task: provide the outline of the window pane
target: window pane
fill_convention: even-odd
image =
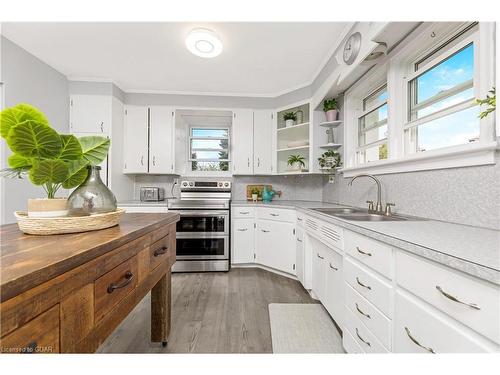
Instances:
[[[375,146],[359,151],[358,152],[358,163],[361,164],[384,159],[387,159],[387,145],[385,142],[384,144]]]
[[[359,123],[359,146],[361,146],[383,139],[387,137],[387,104],[385,104],[364,116],[360,118]]]
[[[192,159],[207,160],[215,160],[228,159],[228,155],[227,151],[204,151],[192,150]]]
[[[384,102],[387,101],[388,96],[387,89],[386,85],[381,88],[363,100],[363,110],[366,110]]]
[[[420,152],[461,144],[465,144],[478,139],[479,135],[479,107],[475,106],[468,109],[451,114],[426,123],[417,127],[409,129],[405,132],[406,146],[406,150],[411,153]]]
[[[207,162],[193,161],[192,164],[192,170],[195,171],[228,171],[229,169],[229,163],[227,162]]]
[[[470,44],[437,65],[411,81],[410,84],[411,121],[423,116],[465,101],[474,98],[474,92],[467,83],[472,81],[474,73],[474,44]],[[420,103],[434,99],[438,99],[440,95],[462,84],[464,85],[463,91],[451,91],[448,97],[445,97],[434,103],[429,103],[429,107],[422,108],[416,111],[412,109]]]
[[[359,146],[362,146],[368,144],[387,138],[387,132],[388,128],[386,123],[385,125],[378,127],[373,128],[364,132],[360,133]]]
[[[228,148],[228,139],[215,139],[211,140],[201,139],[192,139],[192,149],[209,149],[220,150],[224,149],[227,150]]]
[[[228,129],[221,129],[199,128],[192,128],[192,137],[213,137],[224,138],[228,138],[229,134],[228,133]]]

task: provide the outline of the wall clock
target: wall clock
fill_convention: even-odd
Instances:
[[[359,53],[361,45],[361,35],[359,32],[355,32],[349,37],[344,46],[343,55],[343,60],[347,65],[351,65],[357,57]]]

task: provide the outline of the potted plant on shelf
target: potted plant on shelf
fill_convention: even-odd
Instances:
[[[285,114],[284,112],[283,118],[285,121],[285,127],[290,127],[294,125],[297,118],[296,113],[294,112],[286,112]]]
[[[336,99],[334,98],[328,98],[324,100],[324,104],[323,109],[326,115],[326,119],[328,122],[332,121],[336,121],[338,116],[338,104]]]
[[[301,171],[303,167],[304,169],[305,167],[305,157],[299,154],[293,154],[288,157],[288,159],[287,164],[292,167],[292,171]]]
[[[28,217],[59,217],[68,215],[67,198],[57,197],[56,194],[60,188],[71,189],[80,185],[85,182],[91,168],[98,165],[105,159],[109,149],[110,143],[109,138],[89,136],[78,139],[73,135],[60,134],[52,128],[44,114],[33,106],[26,104],[19,104],[0,112],[0,132],[12,152],[8,159],[8,168],[1,171],[4,177],[21,178],[27,175],[32,184],[43,187],[48,198],[34,198],[28,200]]]
[[[259,189],[255,188],[254,187],[251,191],[252,200],[253,202],[257,202],[258,201],[259,193]]]
[[[340,153],[337,152],[333,150],[329,150],[325,152],[324,152],[318,160],[321,169],[326,172],[332,171],[341,166],[342,165]]]

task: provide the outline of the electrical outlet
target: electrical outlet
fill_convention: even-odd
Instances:
[[[328,183],[333,184],[335,181],[335,177],[334,175],[330,175],[328,181]]]

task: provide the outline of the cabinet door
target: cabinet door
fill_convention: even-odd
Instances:
[[[272,143],[273,115],[271,110],[256,110],[254,113],[254,168],[254,174],[264,175],[268,174],[272,174]]]
[[[317,299],[324,301],[326,282],[326,270],[325,266],[326,264],[325,255],[321,249],[321,245],[318,241],[314,241],[312,246],[312,290]]]
[[[91,133],[108,134],[111,127],[111,96],[97,95],[72,95],[70,98],[70,131],[73,133]]]
[[[109,167],[110,163],[111,147],[108,155],[105,159],[99,166],[101,167],[100,174],[101,179],[109,188],[110,176]],[[104,135],[100,133],[71,133],[78,138],[89,136],[98,136],[102,137]]]
[[[305,286],[305,262],[304,243],[304,239],[303,230],[297,226],[296,231],[296,274],[299,281]]]
[[[232,264],[253,263],[255,258],[254,233],[255,235],[254,226],[254,219],[233,219],[232,254]]]
[[[148,108],[141,106],[125,106],[124,128],[124,173],[148,173]]]
[[[233,134],[232,138],[233,142],[231,149],[232,151],[233,175],[243,174],[244,175],[249,175],[253,174],[253,111],[246,109],[240,109],[233,111],[233,121],[232,128]]]
[[[166,174],[174,173],[174,111],[173,107],[159,106],[154,106],[150,108],[149,116],[150,132],[149,172],[149,173]]]
[[[327,250],[327,253],[325,257],[325,271],[326,275],[325,286],[325,291],[323,304],[332,317],[341,328],[343,326],[344,304],[345,306],[344,296],[343,265],[343,260],[341,255],[332,250]]]
[[[291,274],[295,274],[295,269],[296,255],[294,225],[290,223],[267,220],[257,220],[256,247],[258,250],[257,259],[260,264]]]

